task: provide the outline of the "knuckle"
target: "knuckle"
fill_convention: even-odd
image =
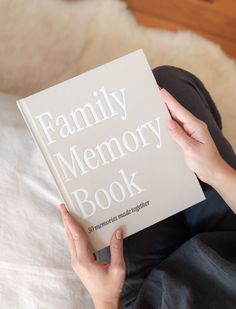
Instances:
[[[72,236],[75,241],[78,241],[79,239],[79,234],[77,233],[73,233]]]
[[[188,142],[185,146],[184,150],[187,155],[189,155],[194,151],[193,148],[193,144],[190,142]]]
[[[71,260],[71,266],[73,270],[76,270],[78,267],[78,262],[76,258],[75,258]]]
[[[84,267],[85,266],[84,263],[84,259],[81,257],[77,256],[76,260],[77,258],[77,267]]]
[[[71,265],[73,270],[78,270],[80,268],[85,268],[85,265],[83,259],[79,258],[81,257],[77,257],[71,260]]]
[[[64,214],[65,221],[67,221],[68,222],[70,218],[70,214],[68,212]]]
[[[114,242],[111,244],[112,250],[118,251],[116,250],[119,250],[120,246],[117,242]]]
[[[67,238],[70,238],[70,233],[68,229],[66,229],[66,232]]]
[[[202,130],[206,130],[207,129],[207,125],[204,121],[200,120],[199,121],[199,125]]]
[[[121,275],[125,275],[126,273],[125,265],[122,265],[121,270],[120,268],[120,273]]]
[[[124,267],[123,263],[119,263],[121,264],[114,265],[113,270],[116,275],[122,275],[122,277],[125,273],[125,265]]]

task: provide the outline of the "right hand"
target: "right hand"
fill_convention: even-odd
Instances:
[[[160,92],[163,100],[166,104],[173,119],[170,119],[168,123],[169,132],[171,136],[175,141],[182,148],[187,166],[195,173],[196,173],[199,179],[211,185],[213,184],[216,174],[227,164],[220,155],[214,142],[208,130],[206,123],[205,123],[197,118],[186,109],[166,90],[163,87]]]
[[[71,256],[72,268],[79,277],[91,296],[96,309],[115,309],[119,308],[121,290],[123,286],[125,278],[125,263],[123,255],[123,234],[121,229],[117,230],[113,235],[110,242],[111,262],[109,263],[97,262],[88,241],[86,234],[67,210],[64,204],[61,204],[60,208],[67,236]]]

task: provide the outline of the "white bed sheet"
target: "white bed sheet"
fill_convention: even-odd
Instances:
[[[41,154],[35,144],[16,106],[16,98],[0,93],[0,309],[35,309],[61,309],[92,308],[90,298],[79,280],[71,269],[65,234],[59,212],[58,205],[60,198],[58,191]]]

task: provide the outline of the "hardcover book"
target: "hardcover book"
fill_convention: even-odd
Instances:
[[[66,81],[18,101],[18,106],[33,136],[41,151],[56,182],[61,195],[69,210],[87,234],[94,250],[97,251],[109,245],[111,236],[115,229],[122,227],[125,237],[129,236],[203,200],[204,196],[196,176],[186,166],[181,149],[171,138],[168,133],[167,122],[170,117],[167,107],[161,99],[158,86],[144,54],[142,50],[137,50],[119,58]]]

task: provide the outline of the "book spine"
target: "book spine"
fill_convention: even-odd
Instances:
[[[38,129],[35,123],[30,111],[27,106],[26,102],[22,99],[17,101],[17,104],[20,111],[27,125],[35,143],[39,147],[48,167],[49,168],[58,187],[60,195],[67,205],[68,207],[73,209],[73,204],[71,199],[65,186],[55,165],[47,147],[41,136],[38,131]]]

